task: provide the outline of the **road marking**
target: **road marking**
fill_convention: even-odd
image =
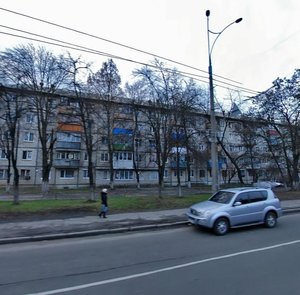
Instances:
[[[220,260],[237,256],[258,252],[270,250],[281,247],[283,247],[295,244],[300,243],[300,240],[294,240],[294,241],[278,244],[266,247],[243,251],[221,256],[214,257],[183,264],[173,266],[155,270],[121,277],[85,284],[60,289],[52,290],[36,293],[24,294],[25,295],[47,295],[63,293],[98,286],[118,282],[137,278],[151,275],[163,272],[170,271],[195,265],[213,261]]]

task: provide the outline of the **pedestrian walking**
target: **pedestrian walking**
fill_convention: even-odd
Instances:
[[[107,214],[108,209],[107,196],[107,190],[105,187],[103,190],[102,188],[101,195],[101,209],[99,215],[100,219],[103,215],[103,218],[107,218],[106,214]]]

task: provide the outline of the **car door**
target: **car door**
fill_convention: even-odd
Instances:
[[[230,214],[231,218],[231,225],[234,226],[240,225],[248,223],[248,219],[249,209],[248,207],[249,203],[249,197],[247,192],[243,192],[238,194],[233,202],[233,204],[228,213]],[[237,206],[236,204],[237,202],[241,203]]]
[[[262,222],[264,217],[264,209],[266,205],[265,202],[267,198],[267,191],[262,190],[259,190],[255,191],[249,192],[249,205],[248,205],[250,217],[249,215],[251,222]]]

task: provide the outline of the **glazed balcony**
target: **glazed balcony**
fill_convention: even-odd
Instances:
[[[76,150],[80,150],[81,148],[81,142],[73,142],[61,141],[57,141],[56,144],[56,149],[63,149]]]
[[[79,168],[80,166],[80,160],[68,159],[55,159],[53,162],[53,166],[57,168]]]

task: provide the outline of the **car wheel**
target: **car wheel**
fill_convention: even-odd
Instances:
[[[227,219],[225,218],[219,218],[215,221],[213,229],[215,234],[218,235],[224,235],[228,232],[229,228],[229,223]]]
[[[277,222],[277,217],[275,213],[273,212],[268,212],[265,217],[264,223],[267,228],[272,228],[276,226]]]

